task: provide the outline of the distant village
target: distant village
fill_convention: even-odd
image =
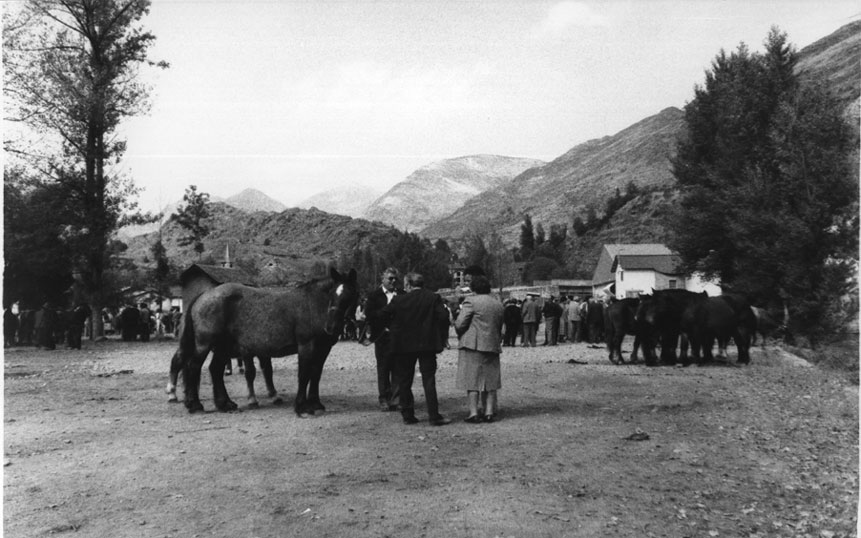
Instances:
[[[593,297],[606,301],[634,297],[657,290],[670,289],[682,289],[698,292],[706,291],[710,296],[720,295],[721,291],[719,284],[705,280],[698,275],[681,273],[676,269],[680,263],[679,257],[663,244],[604,244],[591,279],[558,279],[534,281],[529,284],[506,286],[494,291],[501,300],[513,299],[524,300],[529,294],[544,299],[551,297],[572,297],[580,299]],[[164,310],[180,309],[202,290],[226,282],[237,282],[249,285],[260,285],[254,278],[236,265],[227,246],[223,258],[218,264],[193,264],[181,273],[179,285],[170,286],[170,297],[165,297],[151,291],[140,291],[132,299],[135,304],[143,302]],[[437,293],[447,300],[455,300],[471,293],[465,281],[465,265],[454,264],[449,267],[452,279],[452,287],[438,289]],[[272,262],[263,270],[274,270],[276,265]]]

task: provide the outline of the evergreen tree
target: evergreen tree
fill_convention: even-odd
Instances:
[[[538,223],[535,228],[535,247],[537,248],[541,245],[546,242],[546,234],[542,224]]]
[[[790,332],[812,334],[828,328],[828,312],[847,288],[857,259],[858,211],[857,161],[854,168],[850,156],[857,143],[835,100],[818,84],[800,84],[793,71],[797,55],[784,34],[772,28],[762,54],[752,53],[742,44],[733,54],[719,53],[706,77],[704,86],[695,88],[695,99],[686,106],[687,137],[680,141],[673,167],[683,195],[672,224],[675,234],[669,245],[682,256],[685,268],[720,278],[725,287],[748,294],[758,303],[784,307],[790,312]]]
[[[520,255],[523,260],[527,260],[530,259],[535,249],[535,238],[533,226],[531,218],[529,214],[525,214],[523,224],[521,225],[520,244]]]
[[[178,245],[183,246],[193,245],[194,251],[198,253],[199,260],[204,250],[203,239],[209,234],[210,230],[205,220],[210,216],[208,207],[209,199],[209,194],[204,192],[197,192],[196,185],[190,185],[185,191],[182,203],[171,218],[184,229],[188,232],[178,240]]]

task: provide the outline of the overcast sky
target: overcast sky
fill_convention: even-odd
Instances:
[[[858,0],[797,0],[574,2],[511,1],[341,1],[155,0],[144,25],[158,37],[149,57],[170,62],[169,70],[146,74],[153,87],[151,113],[123,125],[129,146],[124,165],[142,191],[139,199],[144,209],[155,210],[180,199],[190,183],[215,196],[226,197],[252,186],[291,207],[313,194],[347,182],[361,183],[383,192],[420,167],[436,160],[480,153],[553,159],[581,142],[614,133],[669,106],[684,107],[719,49],[734,50],[741,41],[759,51],[771,25],[778,25],[799,49],[860,17]]]

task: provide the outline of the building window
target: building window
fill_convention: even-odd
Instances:
[[[670,279],[669,282],[669,289],[676,289],[677,287],[677,281],[674,279]]]
[[[624,271],[622,270],[619,271],[619,276],[620,282],[623,282],[624,280]]]

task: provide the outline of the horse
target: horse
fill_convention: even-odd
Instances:
[[[681,327],[682,315],[690,305],[707,297],[705,292],[699,294],[690,291],[678,289],[657,290],[650,294],[640,294],[640,301],[635,318],[646,336],[641,343],[646,365],[651,366],[656,365],[654,337],[659,338],[661,345],[660,361],[665,364],[675,364],[678,360],[676,349],[682,331]]]
[[[213,355],[209,368],[212,381],[215,407],[220,411],[236,410],[237,406],[228,396],[223,380],[225,361],[234,356],[241,356],[247,368],[252,357],[269,358],[298,354],[298,387],[293,409],[300,418],[325,409],[319,398],[319,384],[324,364],[332,347],[338,340],[347,316],[354,312],[359,295],[356,272],[352,268],[347,276],[331,267],[329,276],[312,280],[290,289],[259,289],[236,283],[226,283],[205,291],[193,300],[185,315],[176,360],[181,364],[184,381],[184,403],[190,413],[204,411],[198,395],[202,365],[211,350]]]
[[[768,336],[779,333],[785,328],[773,318],[766,309],[758,307],[750,306],[756,319],[756,330],[752,333],[751,345],[757,345],[757,335],[762,336],[763,345],[765,345]]]
[[[619,300],[614,299],[604,310],[604,319],[605,335],[610,361],[614,364],[625,363],[621,351],[622,342],[626,334],[635,336],[631,358],[632,363],[638,362],[638,351],[640,347],[642,330],[638,327],[635,319],[640,300],[636,298],[627,298]]]

